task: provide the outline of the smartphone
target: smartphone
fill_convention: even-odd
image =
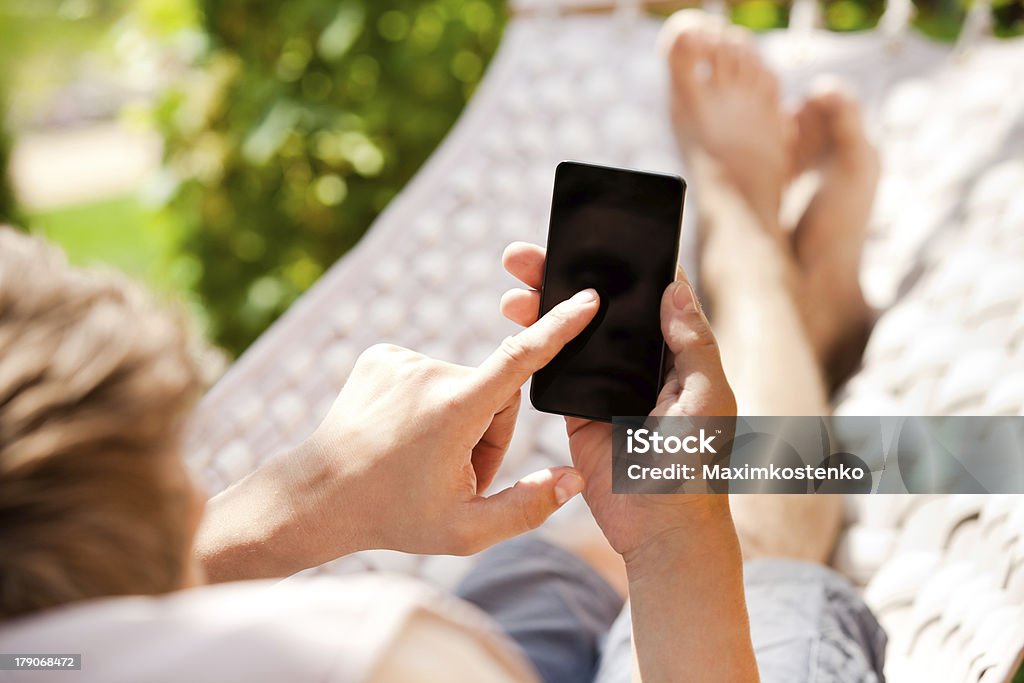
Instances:
[[[686,184],[679,176],[564,161],[556,169],[540,304],[540,316],[581,290],[592,287],[600,294],[600,307],[595,319],[546,366],[533,375],[530,393],[532,405],[539,411],[609,422],[616,416],[646,416],[654,407],[663,382],[665,349],[660,322],[660,303],[665,288],[674,280],[677,263],[683,206]]]

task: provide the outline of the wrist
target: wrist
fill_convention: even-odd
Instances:
[[[687,504],[687,509],[669,524],[627,552],[623,553],[623,558],[630,582],[666,573],[678,573],[681,566],[707,560],[731,562],[734,554],[737,564],[741,563],[738,541],[729,506],[727,495],[708,494],[694,497],[699,499]]]
[[[233,485],[208,501],[205,514],[197,535],[195,553],[203,567],[209,582],[281,577],[289,575],[302,568],[294,563],[294,553],[289,552],[282,540],[288,538],[291,521],[280,490],[267,481],[266,471],[261,469]]]
[[[699,514],[687,514],[683,521],[660,535],[651,537],[627,562],[634,639],[640,675],[644,680],[675,681],[683,668],[694,673],[693,678],[704,681],[758,681],[758,674],[751,641],[744,592],[742,561],[738,540],[728,510],[727,496],[708,496],[726,500],[700,507]]]
[[[353,515],[358,508],[343,491],[354,487],[338,481],[345,476],[326,457],[313,439],[270,461],[242,480],[210,500],[197,536],[195,553],[211,582],[247,579],[283,577],[371,546],[361,535],[366,525],[359,524]]]
[[[319,565],[351,553],[376,547],[368,536],[374,527],[359,516],[366,507],[362,500],[365,487],[359,480],[357,468],[351,467],[352,459],[331,441],[325,442],[317,433],[272,464],[271,478],[281,486],[282,500],[280,517],[270,528],[280,553],[289,552],[300,570]]]

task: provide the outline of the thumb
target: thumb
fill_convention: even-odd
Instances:
[[[718,345],[709,323],[692,287],[685,277],[669,285],[663,296],[661,308],[662,329],[666,343],[673,358],[676,378],[683,392],[699,392],[701,398],[697,403],[711,410],[716,408],[727,411],[720,414],[734,414],[735,408],[729,409],[735,402],[723,368]]]
[[[547,518],[584,489],[584,479],[578,471],[570,467],[557,467],[538,471],[524,477],[514,485],[485,498],[478,498],[474,504],[478,506],[474,512],[477,537],[474,544],[482,548],[539,527]]]

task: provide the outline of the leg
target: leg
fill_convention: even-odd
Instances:
[[[794,228],[792,235],[801,278],[805,283],[800,301],[809,338],[828,374],[832,388],[848,377],[858,364],[873,323],[873,312],[864,300],[859,281],[860,263],[879,172],[878,154],[866,137],[857,100],[839,83],[821,83],[794,116],[798,133],[794,150],[796,171],[817,174],[817,190]]]
[[[745,565],[745,585],[753,641],[763,683],[801,681],[855,681],[864,683],[884,681],[883,668],[886,635],[853,586],[839,574],[820,565],[780,560],[761,560]]]
[[[871,327],[872,313],[864,300],[859,283],[860,261],[879,172],[878,155],[866,136],[856,100],[838,83],[821,83],[793,116],[784,115],[778,105],[778,82],[757,55],[748,32],[695,10],[679,12],[668,21],[665,34],[673,36],[668,55],[672,89],[670,98],[673,123],[697,198],[704,246],[701,261],[703,290],[719,319],[715,321],[726,364],[742,404],[749,414],[824,414],[814,408],[856,367]],[[794,228],[778,225],[782,189],[796,174],[814,173],[817,189]],[[765,342],[790,362],[769,367],[755,360],[765,356]],[[766,331],[782,336],[781,343],[757,338]],[[776,383],[780,367],[787,370],[788,382]],[[779,320],[773,329],[759,323],[764,318]],[[812,369],[803,359],[810,346]],[[757,298],[758,307],[742,301]],[[795,381],[792,389],[779,390]],[[775,294],[785,295],[781,304]]]
[[[791,140],[777,98],[777,83],[740,30],[687,11],[679,14],[687,18],[669,50],[669,65],[673,75],[673,121],[696,190],[701,226],[701,284],[711,309],[726,371],[737,395],[742,415],[828,415],[826,382],[819,355],[808,335],[799,294],[804,285],[789,236],[777,224],[781,192],[790,174]],[[772,496],[735,495],[731,504],[745,559],[772,556],[823,562],[828,558],[841,522],[841,500],[830,496]],[[745,149],[757,150],[752,158],[744,154]]]
[[[816,681],[855,681],[862,683],[883,681],[883,667],[886,638],[883,630],[854,588],[840,574],[819,565],[791,561],[761,560],[744,565],[745,588],[752,638],[762,683],[810,683]],[[630,612],[627,606],[614,624],[609,634],[595,683],[625,683],[631,680],[632,657]]]
[[[683,11],[672,20],[682,25],[669,51],[673,121],[696,194],[701,230],[701,286],[710,308],[728,376],[736,393],[742,415],[822,415],[828,406],[822,369],[806,333],[795,293],[802,283],[788,238],[779,227],[778,214],[782,191],[790,173],[791,130],[779,107],[777,81],[754,51],[747,33],[702,14]]]
[[[600,646],[623,605],[622,597],[581,558],[563,549],[532,536],[524,536],[501,544],[484,552],[478,563],[458,588],[456,594],[488,613],[521,648],[537,670],[543,681],[553,683],[591,683],[597,664]]]

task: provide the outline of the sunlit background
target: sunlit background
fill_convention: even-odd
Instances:
[[[292,0],[276,3],[242,0],[5,0],[0,6],[0,167],[7,171],[0,185],[0,218],[45,235],[64,246],[74,262],[109,264],[141,278],[157,290],[188,302],[214,342],[234,356],[243,350],[364,233],[375,217],[403,187],[455,122],[499,44],[506,19],[505,3],[498,0]],[[825,25],[840,32],[872,28],[881,14],[882,0],[831,0],[823,4]],[[917,2],[917,28],[941,40],[955,40],[967,8],[961,0]],[[786,25],[789,7],[773,0],[751,0],[732,5],[733,20],[759,30]],[[997,35],[1019,35],[1024,25],[1020,3],[996,0],[993,9]]]

